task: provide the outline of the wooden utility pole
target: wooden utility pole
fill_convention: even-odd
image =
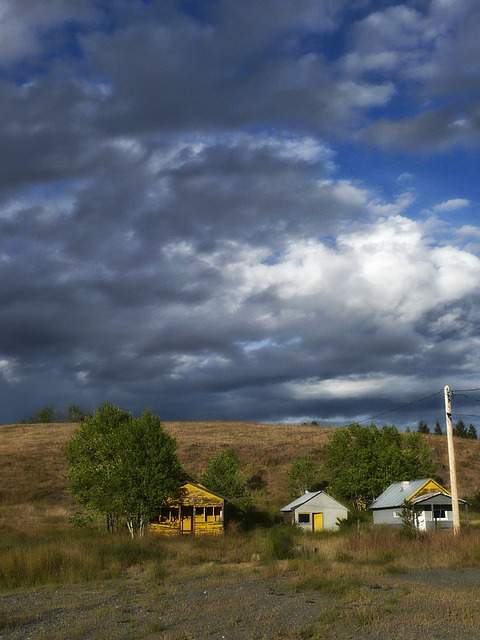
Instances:
[[[447,438],[451,491],[453,515],[453,531],[454,535],[459,534],[460,530],[459,503],[458,500],[458,494],[456,476],[455,456],[453,436],[452,415],[452,394],[448,385],[444,387],[445,404],[446,422]]]

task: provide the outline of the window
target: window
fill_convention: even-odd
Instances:
[[[159,520],[161,522],[167,522],[174,521],[178,520],[178,509],[176,508],[162,508]]]
[[[309,523],[310,521],[310,514],[306,513],[301,513],[299,514],[298,515],[298,523]]]
[[[393,514],[393,518],[401,518],[401,513],[398,511],[394,511]]]
[[[444,505],[434,505],[433,512],[433,518],[436,519],[446,520],[448,519],[448,515],[449,507]]]

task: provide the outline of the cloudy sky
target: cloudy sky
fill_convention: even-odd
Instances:
[[[480,4],[475,0],[411,0],[402,4],[383,0],[47,0],[0,0],[0,405],[2,422],[19,420],[46,403],[60,407],[75,401],[88,409],[107,399],[136,411],[149,406],[166,419],[350,420],[364,418],[441,389],[446,382],[455,388],[480,388],[480,226],[479,222],[480,70]],[[441,396],[416,409],[391,415],[399,423],[440,414]]]

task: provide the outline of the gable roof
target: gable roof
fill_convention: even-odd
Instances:
[[[438,496],[442,496],[446,498],[446,504],[453,502],[451,496],[449,493],[445,493],[441,491],[437,491],[435,492],[423,493],[416,497],[411,500],[412,504],[417,504],[422,502],[427,501]],[[463,504],[467,504],[468,503],[464,500],[459,497],[458,501]]]
[[[409,500],[415,497],[425,485],[431,483],[437,486],[439,489],[438,493],[443,493],[449,495],[447,491],[431,478],[418,479],[393,483],[378,497],[373,501],[369,508],[372,509],[379,509],[394,508],[402,506],[405,500]]]
[[[204,485],[198,482],[192,480],[188,480],[182,484],[180,488],[190,494],[195,491],[205,495],[220,499],[225,500],[224,496],[208,488]]]
[[[330,500],[338,505],[339,507],[346,508],[340,503],[324,491],[320,490],[315,492],[306,492],[299,497],[294,500],[280,509],[281,512],[290,512],[303,505],[304,505],[316,497],[323,494],[325,496]]]

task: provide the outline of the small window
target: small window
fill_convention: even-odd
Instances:
[[[438,507],[434,505],[433,516],[434,520],[438,519],[443,520],[448,519],[448,512],[446,508],[442,506]]]
[[[393,514],[393,518],[401,518],[401,513],[397,511],[394,511]]]
[[[298,522],[301,523],[309,523],[310,521],[310,514],[306,513],[302,513],[298,514]]]

